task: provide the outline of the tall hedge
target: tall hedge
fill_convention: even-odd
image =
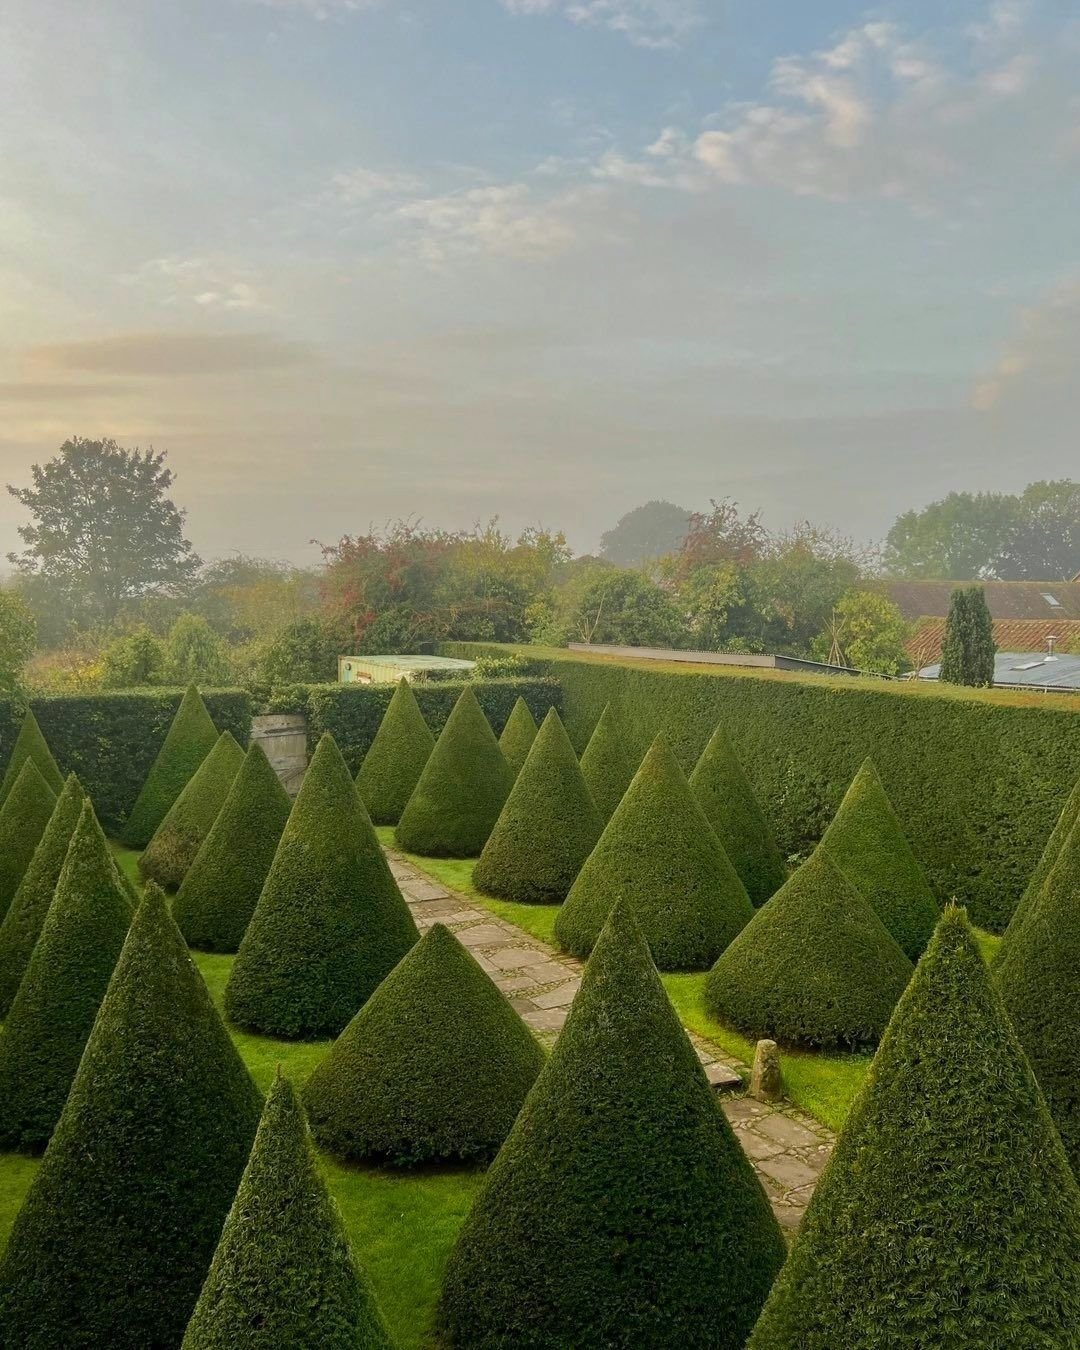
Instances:
[[[875,911],[839,870],[829,854],[820,848],[753,917],[715,964],[706,981],[705,1000],[711,1014],[754,1039],[766,1037],[787,1045],[855,1047],[878,1042],[912,973],[911,963],[885,928]]]
[[[760,1184],[727,1122],[664,991],[629,906],[619,904],[599,938],[563,1031],[465,1221],[447,1265],[439,1316],[452,1345],[512,1345],[518,1350],[557,1346],[588,1346],[741,1348],[784,1257],[784,1242]]]
[[[899,1005],[810,1203],[792,1251],[749,1343],[749,1350],[948,1346],[950,1350],[1012,1350],[1021,1346],[1070,1346],[1080,1325],[1080,1193],[1037,1085],[961,911],[950,905]]]
[[[374,825],[396,825],[434,747],[435,739],[425,721],[409,681],[402,676],[356,776],[356,786]]]
[[[226,1221],[207,1277],[183,1341],[183,1350],[291,1350],[296,1346],[324,1350],[393,1350],[371,1289],[357,1270],[340,1214],[328,1192],[313,1151],[301,1107],[293,1086],[280,1073],[270,1090],[248,1163]]]
[[[190,947],[203,950],[235,954],[253,914],[290,812],[291,802],[259,741],[252,741],[224,803],[173,900],[173,916]]]
[[[237,1025],[269,1035],[296,1038],[336,1036],[419,937],[334,739],[326,734],[318,746],[284,830],[264,886],[229,975],[225,993],[226,1012]]]
[[[138,861],[140,873],[167,888],[179,887],[222,808],[234,780],[244,761],[244,752],[227,730],[218,737],[214,747],[201,763],[170,808]]]
[[[127,847],[144,849],[187,783],[217,742],[219,734],[196,687],[192,685],[186,691],[156,758],[123,827],[122,838]]]
[[[871,759],[865,760],[820,844],[864,898],[871,903],[889,932],[912,961],[918,960],[932,934],[939,916],[938,904],[910,847]]]
[[[0,809],[0,921],[5,917],[48,824],[58,799],[42,776],[33,760],[28,758],[24,761],[14,786]]]
[[[75,774],[69,774],[47,826],[0,925],[0,1020],[6,1016],[20,983],[54,895],[71,839],[79,820],[85,796]]]
[[[44,923],[0,1036],[0,1147],[34,1153],[45,1149],[58,1121],[103,998],[127,934],[132,914],[130,901],[115,872],[108,846],[89,802],[84,802]]]
[[[582,754],[580,763],[583,775],[605,824],[612,816],[634,776],[634,765],[628,752],[612,705],[606,704]]]
[[[395,830],[398,844],[407,851],[427,856],[472,857],[480,854],[509,795],[514,777],[470,685],[463,688]]]
[[[32,710],[27,709],[6,765],[3,777],[0,781],[0,807],[6,799],[15,784],[23,764],[29,759],[33,761],[47,784],[57,795],[62,790],[64,778],[55,761]]]
[[[1079,777],[1056,822],[1033,873],[1007,927],[996,956],[997,961],[1002,960],[1013,938],[1019,931],[1056,864],[1062,849],[1074,826],[1080,819],[1080,779]]]
[[[167,908],[164,894],[151,882],[136,914],[54,1135],[14,1223],[0,1267],[0,1324],[9,1343],[30,1350],[52,1350],[60,1345],[137,1349],[180,1344],[250,1152],[261,1109],[260,1097],[220,1019]]]
[[[537,723],[528,705],[523,698],[518,697],[499,739],[500,747],[515,776],[520,773],[538,733]]]
[[[741,879],[754,906],[759,907],[785,883],[787,869],[768,822],[723,727],[718,725],[689,779],[690,786]]]
[[[604,827],[558,713],[553,708],[547,715],[474,869],[473,883],[487,894],[526,903],[562,903],[599,839]]]
[[[743,885],[697,801],[664,738],[658,737],[570,890],[555,923],[555,935],[566,950],[583,957],[591,951],[616,899],[622,897],[630,904],[661,970],[708,969],[754,913]]]
[[[1018,931],[1012,933],[995,970],[1004,1005],[1053,1115],[1074,1171],[1080,1178],[1080,1025],[1076,1014],[1080,1004],[1080,821],[1076,822],[1059,852],[1058,859]]]

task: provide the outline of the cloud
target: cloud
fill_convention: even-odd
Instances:
[[[321,21],[351,13],[374,10],[382,7],[383,0],[248,0],[248,3],[255,4],[281,11],[295,12],[316,20]]]
[[[400,171],[381,171],[359,166],[333,174],[332,185],[338,200],[348,205],[367,202],[377,197],[392,196],[407,196],[419,192],[423,186],[422,181],[412,174]]]
[[[980,412],[1022,406],[1034,413],[1058,403],[1068,403],[1075,415],[1080,414],[1080,400],[1076,392],[1076,371],[1080,363],[1080,278],[1070,277],[1060,282],[1041,303],[1022,309],[1018,317],[1017,332],[993,370],[976,381],[971,392],[971,405]]]
[[[680,45],[692,31],[703,24],[704,18],[697,0],[501,0],[504,7],[513,14],[524,15],[559,14],[578,26],[602,27],[622,35],[635,45],[647,48],[671,48]]]
[[[267,303],[261,289],[249,275],[238,275],[232,270],[205,258],[161,257],[146,261],[128,281],[142,289],[163,304],[171,306],[192,306],[205,311],[249,311],[265,308]]]
[[[314,353],[305,345],[260,332],[231,334],[146,332],[122,334],[67,343],[34,346],[24,353],[26,368],[32,372],[78,372],[114,375],[166,377],[283,369],[313,361]]]

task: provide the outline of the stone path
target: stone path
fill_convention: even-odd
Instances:
[[[437,881],[391,850],[386,850],[390,865],[421,933],[440,921],[457,935],[539,1038],[550,1044],[560,1032],[580,983],[583,963],[561,953]],[[788,1230],[797,1227],[835,1139],[828,1129],[789,1104],[765,1104],[741,1095],[749,1069],[694,1032],[688,1031],[711,1085],[722,1094],[724,1110],[761,1179],[780,1223]]]

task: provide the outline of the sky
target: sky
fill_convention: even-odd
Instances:
[[[237,552],[314,562],[318,546],[403,516],[454,529],[497,515],[505,528],[560,527],[583,552],[628,509],[657,496],[694,508],[728,495],[778,529],[806,517],[864,540],[881,538],[897,514],[954,490],[1017,490],[1030,480],[1080,474],[1080,14],[1071,0],[864,4],[833,0],[386,0],[6,0],[0,11],[0,481],[19,485],[73,433],[167,450],[192,541],[207,558]],[[16,547],[23,509],[6,494],[0,502],[0,550]]]

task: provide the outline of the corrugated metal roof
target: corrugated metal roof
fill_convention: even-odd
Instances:
[[[995,659],[995,686],[1080,691],[1080,655],[1066,655],[1048,659],[1045,652],[999,652]],[[940,663],[923,667],[918,674],[921,679],[936,680],[940,673]]]

